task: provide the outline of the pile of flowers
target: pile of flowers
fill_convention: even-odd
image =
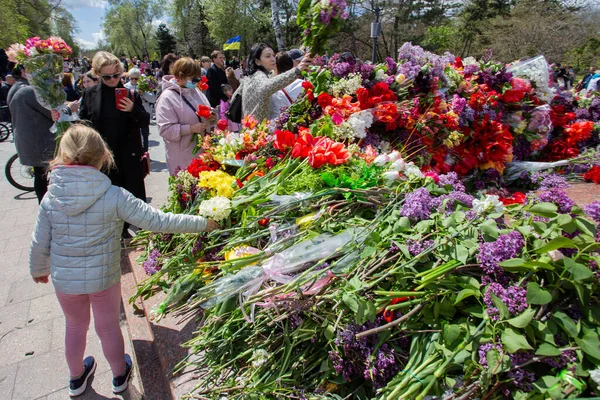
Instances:
[[[360,65],[336,67],[336,61],[311,72],[303,96],[275,121],[245,120],[240,134],[220,129],[203,141],[204,153],[170,181],[172,196],[164,210],[210,217],[220,222],[225,229],[208,234],[164,235],[144,232],[136,239],[147,247],[140,260],[151,275],[135,296],[148,296],[161,287],[169,292],[156,314],[202,315],[202,326],[186,345],[194,355],[179,366],[203,370],[194,395],[205,398],[363,398],[376,399],[559,398],[597,395],[600,383],[600,269],[600,201],[580,208],[563,191],[568,185],[563,162],[559,173],[523,169],[522,188],[530,193],[512,192],[502,186],[502,174],[518,159],[538,162],[555,160],[552,143],[559,141],[587,156],[599,132],[595,121],[570,116],[576,104],[558,99],[542,102],[535,82],[511,74],[488,59],[479,61],[434,55],[409,44],[402,47],[403,59],[379,65],[363,76]]]

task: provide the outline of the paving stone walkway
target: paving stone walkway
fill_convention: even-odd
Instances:
[[[0,143],[0,340],[0,398],[7,400],[64,400],[69,399],[67,389],[69,376],[64,354],[65,321],[51,284],[35,284],[29,274],[28,262],[30,241],[38,210],[37,200],[33,192],[26,193],[12,187],[5,178],[4,167],[8,159],[16,152],[11,136],[7,141]],[[92,321],[88,335],[88,343],[86,354],[94,356],[99,364],[92,385],[81,399],[141,399],[139,379],[135,376],[129,390],[122,396],[115,396],[111,390],[112,373],[102,353],[100,342],[95,332]],[[155,125],[151,127],[151,143],[152,172],[146,180],[148,196],[152,205],[158,207],[166,201],[168,172],[164,160],[164,149]],[[132,350],[130,332],[123,312],[121,324],[127,351],[136,360]]]

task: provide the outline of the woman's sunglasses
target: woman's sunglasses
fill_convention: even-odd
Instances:
[[[116,79],[120,77],[121,75],[121,73],[115,73],[117,74],[107,75],[102,75],[101,77],[104,81],[108,81],[112,79]]]

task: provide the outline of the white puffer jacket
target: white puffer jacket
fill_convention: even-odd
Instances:
[[[124,189],[112,185],[108,177],[93,167],[83,166],[59,166],[51,172],[49,189],[40,206],[30,251],[30,268],[32,277],[42,277],[50,274],[56,290],[66,294],[86,294],[99,292],[111,287],[119,281],[121,275],[120,260],[121,246],[120,242],[124,221],[141,228],[156,232],[179,233],[205,231],[207,224],[206,218],[178,214],[164,213],[147,205]]]

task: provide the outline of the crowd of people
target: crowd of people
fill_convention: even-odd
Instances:
[[[166,215],[146,205],[145,174],[143,158],[148,148],[151,121],[155,120],[164,143],[169,174],[175,175],[197,156],[196,143],[223,120],[231,132],[238,132],[240,118],[252,115],[258,121],[276,118],[283,109],[289,107],[302,92],[303,72],[313,64],[312,56],[298,49],[276,53],[268,44],[253,44],[247,59],[232,56],[229,61],[219,49],[197,60],[166,53],[161,61],[126,57],[100,51],[90,61],[87,57],[65,60],[62,83],[70,113],[78,113],[81,124],[74,124],[63,137],[57,150],[51,127],[60,114],[41,107],[27,79],[27,71],[19,65],[9,74],[4,72],[0,95],[0,104],[9,106],[10,114],[2,117],[12,119],[16,147],[22,164],[34,166],[34,189],[41,205],[31,252],[32,274],[36,282],[47,282],[50,274],[67,321],[66,356],[71,376],[69,392],[73,395],[82,394],[96,365],[92,357],[84,359],[85,337],[92,305],[104,351],[114,374],[113,388],[115,392],[125,391],[131,370],[131,361],[125,357],[118,323],[120,286],[119,239],[130,238],[129,223],[141,228],[165,232],[197,232],[219,228],[215,223],[199,217]],[[553,66],[553,79],[564,88],[599,90],[600,72],[593,68],[577,83],[572,67]],[[139,84],[144,77],[154,77],[158,84],[151,90],[141,90]],[[241,104],[241,116],[230,114],[236,101]],[[208,114],[199,116],[199,109],[208,109]],[[78,262],[87,265],[86,269],[77,268]]]

